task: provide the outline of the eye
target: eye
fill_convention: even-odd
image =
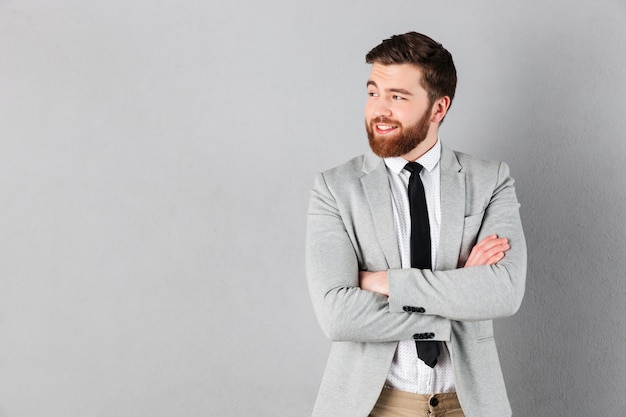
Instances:
[[[370,97],[378,97],[378,93],[370,91],[368,93],[369,98]]]
[[[392,98],[394,100],[405,100],[405,98],[401,96],[397,95],[393,95]]]

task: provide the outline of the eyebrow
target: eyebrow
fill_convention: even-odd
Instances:
[[[397,93],[409,96],[413,96],[413,94],[408,90],[400,88],[391,88],[384,91],[392,93]],[[377,84],[372,80],[368,80],[367,84],[366,85],[367,87],[372,86],[376,88],[378,88]]]

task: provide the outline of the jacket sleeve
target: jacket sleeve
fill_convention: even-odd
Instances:
[[[526,271],[526,245],[519,214],[519,206],[514,187],[514,182],[510,175],[506,164],[500,163],[497,179],[492,186],[492,192],[485,209],[479,228],[464,230],[464,239],[475,237],[474,243],[489,235],[496,234],[509,239],[510,248],[499,263],[489,266],[479,266],[443,271],[436,271],[412,269],[397,269],[389,270],[389,295],[390,311],[399,312],[405,306],[421,307],[427,315],[431,314],[454,320],[487,320],[513,315],[519,308],[524,294]],[[468,253],[462,253],[462,258],[467,259]]]
[[[310,198],[307,223],[306,252],[306,262],[307,278],[314,309],[322,329],[329,339],[336,341],[375,342],[387,342],[411,339],[414,334],[427,332],[435,335],[433,339],[448,341],[450,337],[450,321],[440,316],[410,314],[403,311],[391,312],[387,297],[360,289],[358,281],[359,268],[357,255],[334,197],[327,186],[324,175],[320,174],[316,179]]]

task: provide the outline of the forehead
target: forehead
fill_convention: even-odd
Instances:
[[[383,88],[412,88],[423,89],[421,82],[422,76],[422,72],[420,68],[413,64],[392,64],[386,65],[378,63],[374,63],[372,66],[369,79],[368,84],[374,83],[376,87]]]

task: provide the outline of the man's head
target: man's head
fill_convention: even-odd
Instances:
[[[422,73],[421,83],[428,93],[431,104],[441,97],[448,96],[451,103],[454,98],[457,80],[456,71],[451,54],[439,43],[427,36],[416,32],[410,32],[405,34],[392,36],[371,50],[365,57],[366,63],[387,65],[398,64],[412,64],[421,69]]]
[[[366,128],[372,150],[381,157],[402,156],[410,160],[415,160],[436,143],[438,128],[446,113],[454,96],[456,84],[456,72],[450,53],[437,43],[425,35],[412,32],[402,35],[398,35],[384,41],[366,55],[366,62],[372,64],[372,70],[367,85],[369,95],[366,107]]]

